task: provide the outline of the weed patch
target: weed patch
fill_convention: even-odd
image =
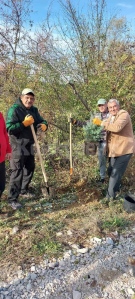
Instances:
[[[130,223],[130,221],[122,217],[115,216],[111,219],[105,220],[102,222],[102,229],[107,229],[111,230],[118,229],[122,230],[128,227]]]
[[[32,250],[36,255],[39,254],[41,255],[44,254],[47,256],[53,257],[55,255],[56,257],[61,255],[60,254],[63,252],[62,246],[61,244],[55,241],[53,241],[44,239],[40,241],[38,241],[38,243],[33,245],[32,248]]]

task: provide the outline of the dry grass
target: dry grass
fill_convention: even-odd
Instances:
[[[32,184],[35,189],[35,193],[32,199],[20,199],[23,205],[23,209],[19,211],[13,211],[7,206],[6,197],[7,189],[3,197],[0,206],[1,211],[0,228],[0,272],[3,273],[1,279],[5,279],[7,274],[13,271],[19,266],[27,270],[32,262],[39,263],[45,257],[50,258],[60,256],[65,249],[69,248],[75,243],[81,246],[90,246],[89,240],[91,236],[104,236],[110,231],[123,231],[128,227],[132,226],[135,222],[134,217],[134,213],[128,214],[123,209],[122,200],[114,202],[108,205],[101,203],[105,186],[100,186],[95,180],[96,176],[98,175],[96,157],[92,157],[90,162],[87,157],[74,166],[74,171],[71,178],[69,174],[69,169],[62,168],[59,163],[54,163],[53,167],[48,167],[48,175],[51,179],[51,183],[55,188],[55,197],[47,200],[42,195],[41,190],[44,185],[40,168],[38,162]],[[123,179],[125,192],[128,188],[133,192],[134,186],[134,160],[133,158]],[[91,162],[91,171],[89,164]]]

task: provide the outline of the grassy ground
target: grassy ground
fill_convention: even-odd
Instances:
[[[50,190],[55,189],[54,196],[46,198],[43,194],[45,189],[39,162],[36,163],[36,169],[32,183],[34,190],[34,194],[32,198],[19,199],[23,206],[22,210],[14,211],[8,206],[6,201],[9,176],[7,174],[7,185],[0,204],[0,272],[4,274],[6,278],[7,268],[9,273],[15,270],[19,265],[23,269],[27,269],[32,262],[38,263],[44,258],[51,258],[60,256],[65,249],[69,249],[71,244],[75,243],[81,246],[89,246],[89,240],[91,236],[101,237],[113,231],[121,232],[135,224],[134,213],[127,214],[123,208],[123,194],[120,195],[119,200],[108,203],[102,201],[104,197],[108,181],[103,186],[96,182],[98,175],[97,157],[93,156],[89,158],[85,157],[81,160],[74,162],[74,168],[72,178],[69,174],[69,165],[66,160],[50,157],[48,165],[46,163],[46,168],[49,178]],[[134,178],[135,170],[134,159],[133,157],[123,179],[123,185],[122,192],[134,191]]]

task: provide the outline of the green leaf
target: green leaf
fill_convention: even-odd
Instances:
[[[98,126],[94,124],[89,122],[86,126],[83,127],[84,133],[84,138],[88,141],[99,141],[101,138],[101,133],[103,129],[103,127],[102,126]]]

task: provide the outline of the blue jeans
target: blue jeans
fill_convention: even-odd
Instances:
[[[106,146],[106,142],[99,142],[97,149],[97,153],[99,162],[99,166],[100,174],[101,179],[104,179],[106,174],[106,159],[107,161],[106,156],[105,148]]]

